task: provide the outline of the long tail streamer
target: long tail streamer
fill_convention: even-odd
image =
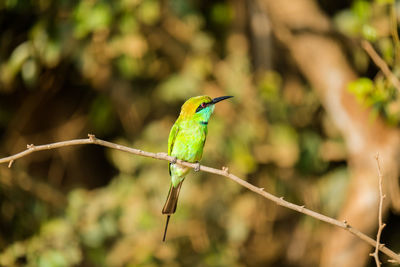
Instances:
[[[165,227],[163,238],[163,242],[165,242],[167,230],[169,222],[170,216],[168,213]]]

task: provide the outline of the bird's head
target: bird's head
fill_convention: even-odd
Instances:
[[[180,118],[183,119],[198,119],[207,122],[213,112],[215,104],[223,100],[233,97],[234,96],[226,96],[218,97],[213,99],[208,96],[197,96],[189,99],[184,103],[181,109]]]

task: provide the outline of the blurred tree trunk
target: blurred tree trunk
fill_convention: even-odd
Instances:
[[[252,46],[250,50],[253,54],[252,55],[254,69],[258,72],[265,70],[270,70],[272,67],[272,43],[271,39],[272,31],[270,21],[268,17],[266,12],[264,12],[257,1],[247,1],[247,7],[249,24],[248,27],[250,31],[251,45]]]
[[[398,201],[397,193],[399,134],[397,130],[388,126],[378,118],[371,120],[370,111],[362,106],[356,100],[347,90],[348,83],[358,77],[350,66],[339,44],[328,35],[331,28],[329,19],[321,12],[314,1],[304,0],[285,0],[281,1],[267,0],[258,2],[270,19],[275,35],[289,51],[294,61],[302,73],[316,91],[326,111],[341,133],[346,142],[348,153],[348,162],[351,175],[345,203],[339,214],[339,219],[348,221],[351,225],[374,237],[377,226],[377,218],[379,197],[377,167],[374,156],[379,152],[382,162],[386,192],[389,193],[389,188],[395,189],[391,192],[392,203]],[[323,246],[321,257],[321,266],[365,266],[372,248],[348,233],[340,229],[331,229],[328,236],[321,237]],[[384,205],[384,214],[388,209],[388,198]]]

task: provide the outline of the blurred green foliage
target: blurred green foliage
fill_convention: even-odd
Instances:
[[[338,29],[344,33],[354,37],[357,36],[363,37],[371,41],[375,41],[377,38],[377,30],[371,25],[373,22],[373,15],[374,10],[373,8],[374,4],[370,1],[361,0],[353,1],[351,7],[338,13],[335,18],[335,22]]]
[[[337,27],[341,32],[352,38],[364,38],[372,42],[386,63],[392,68],[395,75],[398,75],[400,63],[399,58],[400,58],[399,51],[400,44],[397,31],[398,3],[392,0],[372,1],[357,0],[353,2],[349,8],[342,11],[336,15],[334,20]],[[363,77],[349,85],[349,91],[353,93],[359,101],[367,106],[372,108],[372,115],[375,116],[379,114],[386,118],[387,122],[393,125],[398,125],[400,117],[400,101],[397,91],[390,82],[384,77],[382,73],[378,73],[373,79],[367,77]],[[354,56],[356,66],[365,73],[370,62],[367,55],[359,46],[354,48],[355,55]]]
[[[166,151],[168,134],[183,101],[194,95],[206,94],[211,96],[234,95],[233,100],[217,106],[210,124],[202,164],[217,167],[228,166],[231,172],[271,192],[312,208],[321,207],[327,215],[334,216],[339,208],[347,184],[346,152],[342,139],[322,109],[315,93],[295,70],[278,64],[275,70],[255,69],[251,55],[256,54],[245,29],[246,22],[240,22],[240,1],[200,1],[112,0],[68,1],[45,0],[35,1],[7,0],[0,3],[0,25],[3,29],[0,38],[0,133],[2,138],[1,155],[17,153],[28,143],[36,144],[82,137],[89,132],[103,139],[153,152]],[[10,266],[276,266],[288,261],[288,248],[299,242],[310,248],[323,241],[311,234],[316,224],[292,212],[281,209],[227,180],[203,173],[190,174],[184,184],[177,213],[172,217],[166,244],[161,242],[165,217],[160,213],[169,185],[167,163],[135,156],[118,151],[86,147],[78,149],[71,148],[34,155],[17,161],[11,170],[0,168],[0,265]],[[389,65],[396,69],[396,45],[388,33],[383,34],[376,21],[387,15],[387,1],[354,1],[350,6],[341,10],[332,18],[340,31],[349,38],[366,38],[373,41]],[[398,124],[398,95],[382,76],[361,78],[348,86],[361,102],[387,115],[388,121]],[[352,48],[354,65],[367,76],[369,59],[360,49]],[[305,233],[304,239],[293,239],[297,226]],[[318,262],[315,257],[303,254],[297,260],[308,258],[305,264]],[[34,185],[40,182],[50,185],[45,189]],[[53,201],[52,195],[62,196]]]

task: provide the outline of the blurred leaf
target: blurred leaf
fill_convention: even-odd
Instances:
[[[24,81],[27,85],[32,86],[36,81],[38,77],[38,67],[36,61],[32,59],[27,59],[22,66],[21,73]]]
[[[70,265],[64,257],[59,251],[55,250],[48,250],[41,254],[38,259],[38,267],[53,267],[57,266],[61,267],[66,266],[70,266]]]
[[[123,77],[131,79],[135,76],[139,75],[141,69],[140,65],[140,61],[134,58],[127,56],[123,55],[117,59],[117,63],[118,69],[119,70]]]
[[[156,23],[159,19],[160,15],[160,5],[158,1],[154,0],[143,0],[138,9],[137,13],[139,18],[143,23],[151,25]]]
[[[394,57],[395,51],[394,53],[394,48],[392,40],[389,38],[380,38],[378,41],[378,45],[383,57],[383,58],[388,65],[393,65]]]
[[[28,41],[21,44],[16,48],[15,48],[10,57],[8,61],[5,65],[2,65],[1,78],[2,81],[6,84],[7,84],[11,83],[14,78],[18,73],[21,69],[24,62],[31,56],[32,52],[32,47],[31,42]]]
[[[353,54],[355,67],[356,67],[358,71],[362,72],[366,72],[368,68],[370,63],[370,59],[368,55],[364,50],[359,47],[358,47],[354,49]]]
[[[395,1],[393,0],[375,0],[377,3],[382,4],[391,4]]]
[[[367,1],[363,0],[357,0],[352,3],[351,9],[342,10],[335,15],[334,20],[336,27],[342,32],[352,37],[356,37],[360,35],[367,39],[372,41],[376,40],[377,34],[376,30],[370,25],[368,23],[371,17],[372,11],[371,3]]]
[[[90,109],[89,115],[90,121],[93,127],[94,131],[100,135],[106,135],[112,132],[116,126],[115,115],[112,104],[111,104],[110,100],[103,95],[99,95],[93,102]]]
[[[91,32],[108,28],[112,20],[111,10],[110,6],[106,5],[105,3],[99,2],[95,4],[88,1],[81,1],[77,8],[75,12],[76,25],[75,30],[75,34],[77,38],[82,38]]]
[[[18,3],[18,0],[6,0],[5,2],[5,6],[10,9],[14,8]]]
[[[159,94],[161,98],[167,101],[173,101],[177,99],[181,100],[185,100],[191,96],[198,94],[200,87],[200,81],[196,78],[191,75],[186,73],[178,74],[173,75],[163,82],[158,89]]]
[[[267,101],[271,100],[275,100],[279,97],[280,89],[282,85],[282,79],[280,75],[276,72],[272,71],[267,71],[262,77],[259,82],[258,87],[260,91],[261,96]]]
[[[229,24],[232,20],[234,16],[233,11],[231,7],[228,3],[224,3],[220,2],[213,5],[211,12],[211,17],[213,21],[217,24],[225,26]]]
[[[349,181],[349,172],[345,169],[339,168],[322,176],[322,177],[318,179],[318,185],[320,192],[321,203],[321,207],[323,207],[324,211],[327,215],[332,217],[336,217],[345,199],[344,198],[345,194],[343,193],[347,190]]]
[[[265,101],[265,109],[266,107],[268,117],[271,122],[277,122],[286,121],[288,113],[287,106],[282,96],[281,89],[282,91],[282,78],[277,72],[273,71],[268,71],[263,74],[259,80],[258,85],[258,90],[259,88],[261,98]]]
[[[121,151],[115,150],[109,150],[108,155],[112,164],[121,172],[126,173],[133,173],[136,169],[141,163],[140,159],[136,158],[129,154]],[[131,145],[124,140],[120,139],[116,140],[114,142],[124,145],[130,146]]]
[[[256,166],[256,164],[252,155],[249,147],[244,144],[240,142],[235,142],[232,147],[233,149],[232,153],[233,163],[240,173],[250,173],[255,170]]]
[[[214,41],[208,34],[202,33],[198,33],[200,34],[196,34],[191,44],[195,52],[202,53],[209,53],[211,50],[214,43]]]
[[[359,78],[358,80],[351,82],[348,86],[349,91],[355,94],[355,95],[359,101],[364,101],[365,97],[372,92],[374,88],[374,84],[373,83],[369,78],[366,78],[362,77],[364,78]]]
[[[353,37],[357,35],[360,30],[360,21],[358,17],[354,15],[354,13],[350,10],[343,10],[336,15],[334,19],[335,26],[342,32]]]
[[[361,0],[357,0],[353,2],[351,10],[352,10],[357,17],[363,21],[366,21],[371,15],[371,4],[369,1]]]
[[[173,1],[168,1],[168,5],[169,5],[172,11],[180,17],[183,17],[191,14],[197,11],[196,10],[193,6],[192,3],[192,1],[182,0],[175,0]]]
[[[135,17],[132,13],[128,13],[127,11],[121,18],[119,23],[119,27],[120,31],[124,34],[128,34],[133,33],[138,31],[139,27],[138,23]]]
[[[370,26],[372,25],[364,24],[362,28],[362,34],[364,38],[368,40],[373,42],[376,41],[377,37],[377,32],[374,27]]]
[[[300,158],[298,162],[298,167],[302,172],[307,173],[317,173],[319,174],[326,170],[329,164],[323,160],[320,155],[320,148],[322,144],[321,138],[317,133],[310,131],[306,131],[300,134]]]
[[[274,162],[280,167],[292,167],[297,161],[299,156],[298,137],[297,133],[291,126],[282,124],[279,124],[270,126],[270,131],[269,138],[271,145],[271,150],[270,152],[273,156]]]
[[[388,87],[387,82],[385,79],[377,77],[374,84],[370,79],[366,78],[361,78],[349,84],[348,88],[350,92],[354,93],[358,101],[368,107],[373,107],[373,111],[375,115],[373,117],[379,114],[379,112],[383,112],[383,114],[390,123],[394,123],[399,120],[395,118],[394,113],[387,113],[389,104],[394,101],[397,94],[396,90],[392,87]]]
[[[59,62],[61,55],[61,46],[59,42],[51,40],[47,44],[46,50],[44,52],[42,60],[48,67],[55,67]]]

